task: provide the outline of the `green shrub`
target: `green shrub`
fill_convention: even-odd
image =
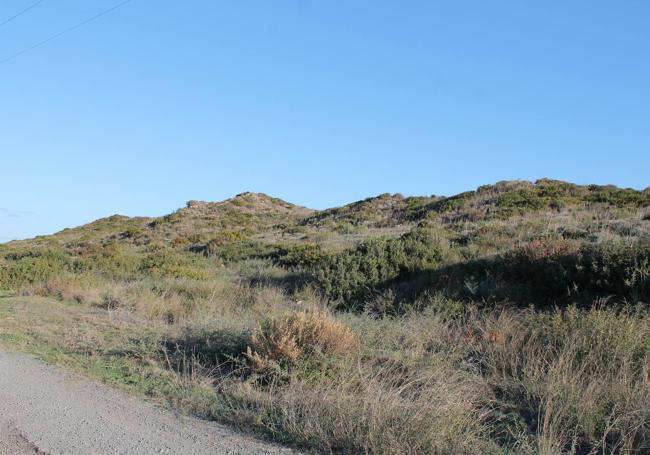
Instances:
[[[506,208],[515,208],[525,210],[537,210],[547,205],[547,200],[539,195],[538,193],[532,190],[524,189],[519,190],[506,193],[499,198],[496,203],[497,207]]]
[[[470,191],[468,192],[460,193],[458,195],[442,199],[433,203],[431,207],[433,211],[441,213],[456,211],[466,207],[470,199],[476,192]]]
[[[135,226],[129,226],[121,235],[122,238],[133,238],[137,237],[142,234],[142,233],[141,229]]]
[[[428,273],[428,278],[419,277],[418,287],[423,291],[444,291],[447,295],[467,300],[498,302],[506,301],[515,302],[523,306],[531,303],[547,305],[554,304],[583,303],[589,305],[594,299],[614,297],[618,300],[650,302],[650,245],[646,242],[611,242],[578,246],[561,240],[537,240],[504,254],[449,265]]]
[[[209,276],[205,268],[206,263],[195,256],[174,254],[173,252],[163,252],[147,255],[142,262],[141,270],[146,276],[159,277],[181,278],[200,279],[205,279]]]
[[[289,244],[280,248],[273,256],[273,260],[278,265],[290,269],[307,269],[312,268],[322,261],[328,255],[318,245],[310,244]]]
[[[611,242],[582,248],[574,272],[571,277],[577,289],[587,292],[595,297],[619,296],[627,300],[636,301],[650,302],[650,244],[638,242],[634,243]]]
[[[109,246],[103,249],[102,254],[92,257],[81,257],[76,259],[74,264],[75,266],[73,271],[76,273],[84,273],[89,272],[96,273],[108,278],[129,280],[134,277],[142,276],[144,272],[143,259],[144,261],[144,254],[122,249],[118,247],[113,248]]]
[[[210,240],[208,243],[208,247],[216,251],[218,247],[225,245],[229,243],[238,242],[243,242],[248,240],[248,236],[245,232],[241,231],[229,230],[224,230],[219,232],[218,236]]]
[[[273,245],[255,240],[247,239],[222,243],[218,242],[208,242],[208,251],[209,255],[215,256],[227,262],[233,262],[251,259],[269,258],[277,252],[277,247]]]
[[[14,289],[27,284],[32,284],[40,281],[44,281],[58,274],[68,271],[74,271],[74,262],[68,254],[57,251],[46,251],[39,252],[12,253],[7,255],[3,263],[0,263],[0,289]]]
[[[376,291],[388,285],[392,282],[411,273],[427,269],[437,265],[443,255],[443,247],[439,238],[432,231],[422,228],[417,228],[397,239],[379,239],[366,242],[355,249],[325,258],[318,266],[315,272],[316,280],[325,296],[349,307],[360,308],[362,302]]]
[[[625,189],[618,188],[610,185],[606,186],[589,185],[589,194],[586,198],[588,202],[604,203],[618,207],[646,207],[650,205],[650,195],[644,192],[637,191],[629,188]]]

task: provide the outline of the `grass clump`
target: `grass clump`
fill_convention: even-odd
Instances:
[[[290,367],[298,362],[331,355],[342,355],[353,352],[359,347],[359,340],[349,327],[327,315],[324,311],[315,310],[295,313],[279,318],[271,318],[262,323],[252,337],[246,351],[246,356],[253,370],[268,370],[278,366],[284,368]]]

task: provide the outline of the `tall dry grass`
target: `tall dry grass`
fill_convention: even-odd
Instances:
[[[650,449],[650,317],[644,308],[626,307],[620,310],[596,307],[588,310],[572,308],[547,313],[502,311],[485,317],[480,321],[473,321],[482,333],[499,333],[499,342],[480,345],[486,379],[511,411],[515,411],[528,429],[527,444],[540,454],[585,453],[648,453]]]
[[[497,446],[487,438],[487,413],[478,406],[485,391],[480,384],[452,379],[444,371],[413,373],[398,372],[394,367],[371,368],[367,366],[352,364],[316,380],[308,375],[304,378],[295,378],[287,385],[273,385],[263,388],[247,383],[232,381],[221,384],[222,390],[229,398],[230,405],[237,415],[242,416],[255,426],[264,428],[278,439],[292,441],[324,453],[421,454],[468,454],[497,453]]]
[[[610,308],[598,303],[591,309],[571,308],[540,311],[497,308],[478,310],[466,304],[433,295],[426,308],[392,317],[326,312],[327,303],[309,288],[290,296],[278,286],[253,284],[225,271],[218,280],[162,279],[115,281],[77,275],[24,287],[23,292],[59,297],[82,308],[94,307],[93,318],[102,317],[96,308],[105,309],[107,314],[125,312],[139,316],[128,320],[158,335],[136,352],[138,365],[166,372],[176,385],[160,391],[174,406],[265,432],[276,440],[293,443],[324,453],[411,453],[460,454],[517,453],[535,455],[566,454],[642,454],[650,452],[650,315],[645,307]],[[120,344],[133,336],[111,337],[110,346],[102,346],[101,332],[79,328],[84,337],[90,337],[98,353],[120,352]],[[272,360],[280,371],[260,381],[253,360],[266,364]]]

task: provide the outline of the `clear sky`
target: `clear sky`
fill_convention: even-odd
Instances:
[[[171,212],[190,199],[221,200],[243,191],[259,191],[316,209],[334,206],[387,191],[408,195],[452,194],[504,179],[558,178],[581,183],[609,183],[642,189],[650,184],[650,3],[646,0],[492,1],[285,0],[133,0],[120,9],[0,66],[0,241],[45,234],[116,213],[153,216]],[[116,0],[46,0],[0,28],[0,61],[120,2]],[[33,4],[35,0],[0,1],[0,23]]]

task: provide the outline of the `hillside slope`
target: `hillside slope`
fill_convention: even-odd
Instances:
[[[346,308],[364,308],[373,295],[390,293],[389,307],[415,302],[428,292],[443,292],[457,299],[490,301],[515,300],[520,304],[582,301],[613,295],[622,299],[637,298],[638,292],[645,292],[645,245],[650,243],[650,192],[595,185],[583,186],[547,179],[534,182],[508,180],[449,197],[406,197],[386,194],[320,212],[257,193],[244,193],[222,202],[189,201],[185,207],[161,218],[129,218],[117,215],[49,236],[1,245],[0,279],[9,287],[38,281],[66,270],[73,273],[92,271],[122,278],[154,276],[208,278],[216,266],[251,260],[264,260],[300,276],[327,298]],[[619,269],[600,261],[617,261]],[[527,270],[527,275],[516,274],[518,269]],[[517,283],[510,283],[513,276],[519,276]]]
[[[193,202],[171,214],[157,218],[110,217],[53,235],[0,245],[0,342],[154,399],[178,410],[234,424],[316,453],[540,454],[647,454],[650,447],[650,191],[541,180],[501,182],[452,196],[407,197],[385,194],[328,210],[313,211],[261,194],[246,193],[222,202]]]

